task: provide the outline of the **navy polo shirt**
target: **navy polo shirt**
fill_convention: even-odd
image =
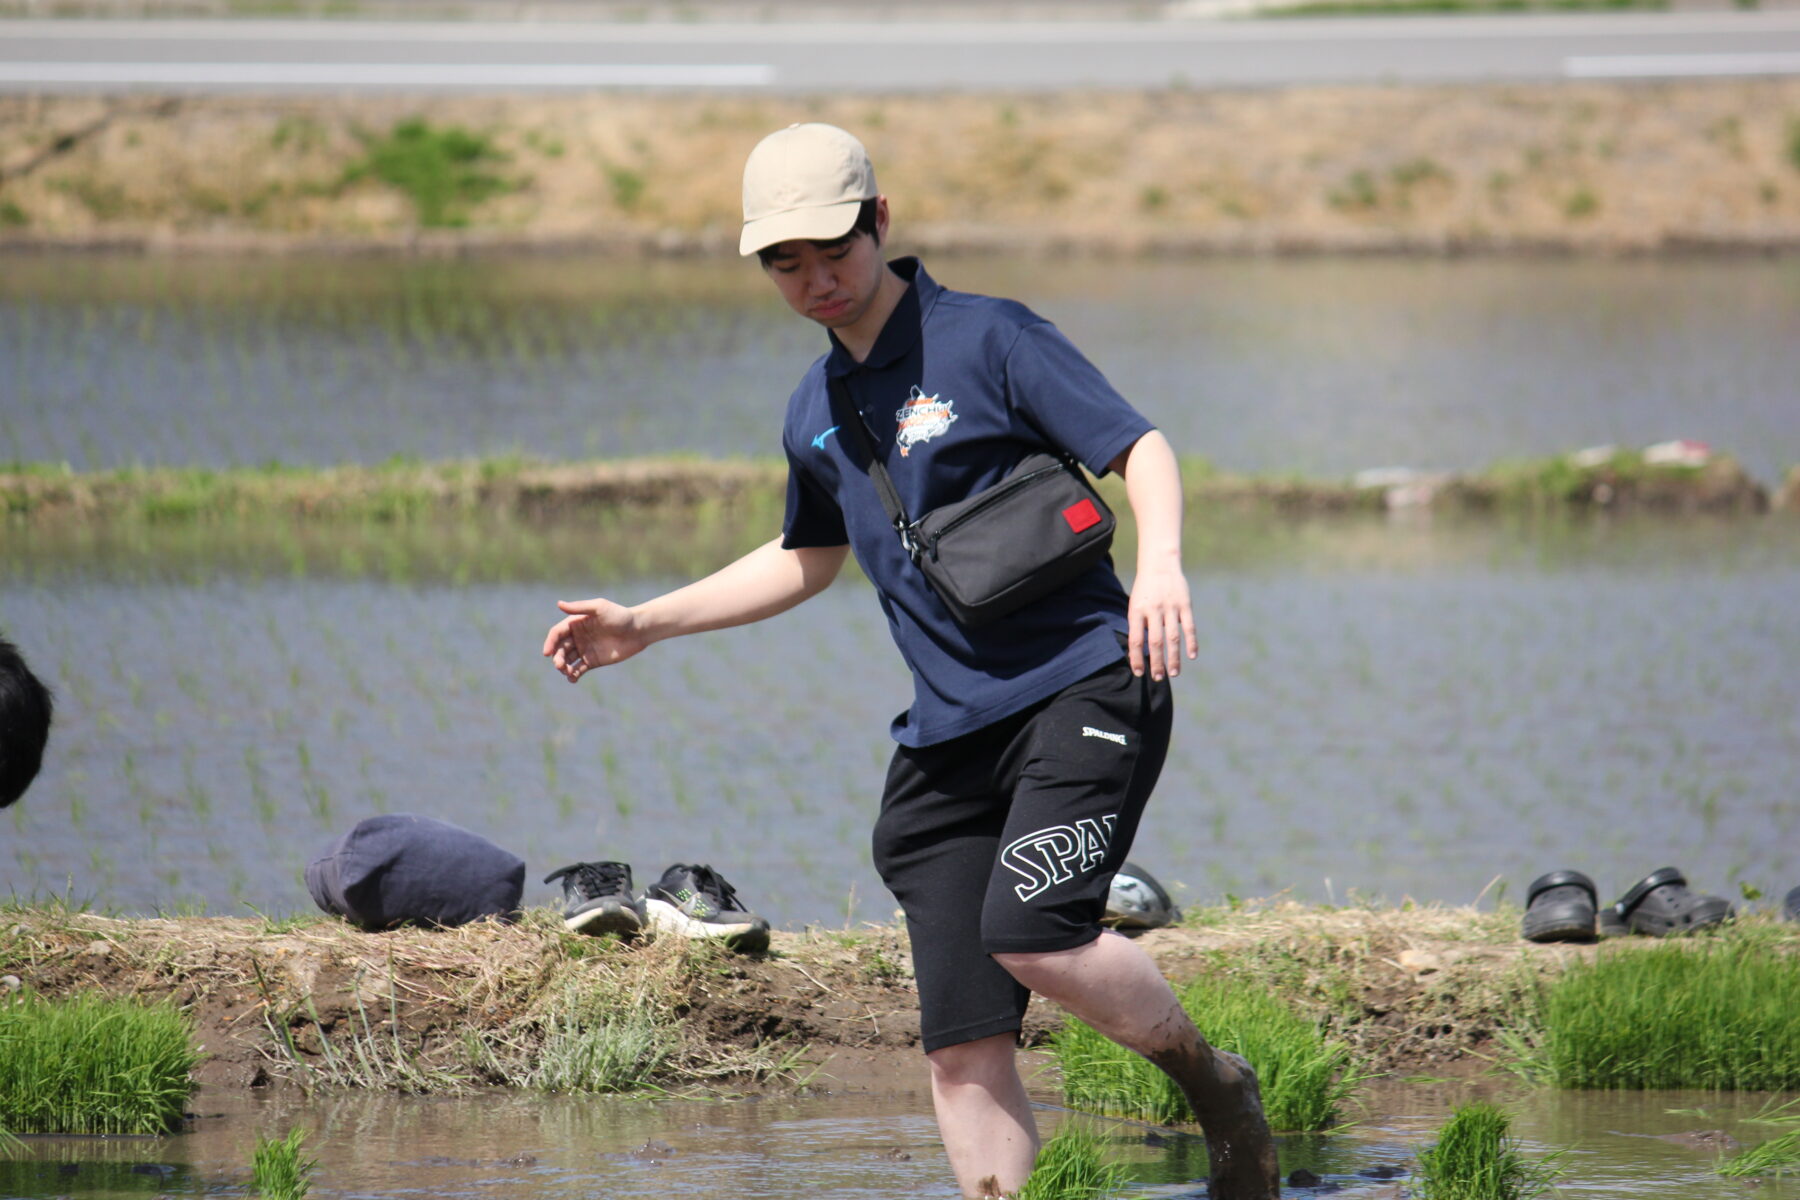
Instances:
[[[782,439],[789,467],[784,548],[850,546],[865,573],[874,582],[893,637],[916,683],[913,705],[893,723],[893,737],[904,746],[925,746],[970,733],[1053,694],[1121,658],[1127,599],[1108,559],[1056,592],[975,630],[960,626],[904,551],[884,511],[855,436],[837,427],[826,380],[841,378],[862,415],[910,519],[996,484],[1029,453],[1046,449],[1067,451],[1097,474],[1152,427],[1051,324],[1016,302],[948,290],[937,285],[914,257],[889,264],[910,285],[864,363],[857,363],[833,335],[831,351],[811,365],[790,400]]]

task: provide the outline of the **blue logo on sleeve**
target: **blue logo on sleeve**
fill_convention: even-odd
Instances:
[[[839,425],[834,425],[817,435],[812,440],[812,444],[815,449],[824,450],[826,440],[840,429]]]

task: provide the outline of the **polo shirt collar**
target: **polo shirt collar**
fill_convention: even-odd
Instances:
[[[832,347],[826,363],[827,376],[840,379],[859,368],[878,369],[889,366],[907,354],[919,341],[924,320],[928,317],[942,290],[929,276],[917,257],[909,256],[890,261],[887,266],[910,285],[885,323],[868,357],[859,365],[833,333],[827,331]]]

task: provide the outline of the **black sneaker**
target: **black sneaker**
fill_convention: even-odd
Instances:
[[[564,901],[563,915],[565,926],[572,931],[598,935],[603,933],[632,934],[641,931],[647,923],[643,900],[632,895],[632,877],[629,865],[617,862],[575,863],[553,872],[543,880],[547,884],[561,878]]]
[[[736,950],[755,952],[766,950],[769,944],[769,922],[743,908],[731,885],[708,865],[675,864],[667,868],[659,882],[645,890],[644,901],[650,925],[658,931],[686,936],[720,938]]]

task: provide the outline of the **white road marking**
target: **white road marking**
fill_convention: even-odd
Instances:
[[[1564,59],[1563,73],[1568,78],[1653,78],[1676,77],[1757,76],[1800,74],[1800,53],[1766,52],[1762,53],[1571,56]]]
[[[239,63],[184,63],[0,62],[0,84],[78,84],[179,86],[194,85],[234,86],[457,87],[533,88],[562,87],[766,87],[775,82],[775,68],[766,64],[593,64]]]
[[[1411,40],[1422,38],[1481,41],[1493,37],[1530,38],[1774,34],[1800,32],[1800,12],[1691,13],[1531,15],[1194,21],[942,22],[671,23],[537,22],[393,22],[353,20],[125,20],[21,19],[0,21],[0,42],[24,38],[94,41],[252,41],[272,38],[287,42],[424,42],[479,43],[749,45],[883,44],[956,45],[1087,44]]]

